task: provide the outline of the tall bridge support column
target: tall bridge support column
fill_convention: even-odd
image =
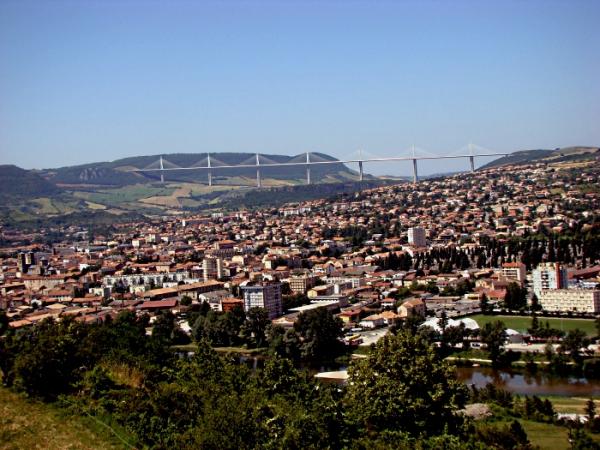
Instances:
[[[362,182],[364,178],[363,167],[363,161],[359,161],[359,181],[361,181]]]
[[[160,168],[161,172],[160,173],[161,183],[164,183],[164,174],[163,170],[164,168],[163,163],[163,159],[161,155],[160,157]]]
[[[471,172],[475,172],[474,156],[469,156],[469,157]]]
[[[306,182],[309,186],[311,183],[311,172],[310,165],[307,164],[306,169]]]
[[[418,172],[417,163],[417,159],[413,159],[413,183],[415,183],[415,185],[418,181]]]
[[[256,174],[257,188],[261,188],[261,181],[260,164],[259,155],[257,152],[256,157],[256,166],[257,170]]]
[[[208,173],[208,186],[211,187],[212,187],[213,184],[212,179],[212,172],[209,168]]]

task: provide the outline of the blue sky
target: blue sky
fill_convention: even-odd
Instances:
[[[53,1],[4,0],[0,2],[0,161],[28,168],[45,168],[156,153],[240,151],[291,154],[317,150],[341,158],[352,156],[359,148],[378,156],[405,154],[412,144],[436,154],[453,153],[470,142],[498,151],[578,145],[600,145],[600,1],[593,1],[283,1]],[[449,162],[423,163],[422,173],[445,171],[467,165]],[[366,167],[378,173],[410,173],[409,164]]]

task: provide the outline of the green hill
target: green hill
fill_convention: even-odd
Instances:
[[[54,195],[62,191],[55,184],[48,181],[33,171],[26,170],[13,165],[0,165],[0,197],[30,197],[50,195]]]
[[[495,160],[482,166],[480,169],[486,169],[508,165],[516,165],[529,164],[537,162],[555,162],[572,161],[591,158],[598,155],[600,151],[599,147],[579,146],[560,148],[552,150],[546,150],[542,149],[532,150],[524,150],[515,152]]]

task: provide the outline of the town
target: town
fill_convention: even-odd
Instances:
[[[125,309],[152,316],[168,310],[178,318],[178,325],[189,335],[194,325],[185,319],[196,304],[207,303],[214,312],[229,312],[239,305],[246,313],[253,308],[263,308],[272,324],[290,328],[301,313],[323,307],[333,312],[344,322],[350,342],[368,344],[383,334],[363,332],[388,326],[412,316],[457,318],[482,313],[482,307],[497,312],[516,311],[595,318],[600,312],[600,252],[596,214],[600,208],[597,166],[557,168],[540,164],[512,170],[503,168],[363,191],[352,196],[287,205],[279,209],[159,218],[137,223],[115,224],[110,235],[90,235],[88,229],[71,226],[58,230],[63,238],[51,243],[35,243],[41,235],[2,230],[0,305],[13,329],[29,327],[47,318],[70,316],[87,323],[100,321]]]

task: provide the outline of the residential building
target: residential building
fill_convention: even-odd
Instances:
[[[511,262],[502,264],[502,277],[506,280],[517,282],[521,284],[525,283],[526,277],[526,267],[524,263],[518,262]]]
[[[244,298],[244,310],[247,311],[256,307],[266,309],[270,320],[281,316],[283,312],[282,307],[281,283],[277,282],[273,283],[268,283],[264,282],[256,285],[241,286]]]
[[[600,313],[600,290],[572,289],[555,289],[551,290],[543,290],[539,298],[539,303],[543,310],[555,312],[578,312],[591,313],[596,314]]]
[[[539,300],[543,290],[559,289],[563,289],[567,288],[567,270],[559,263],[548,262],[550,263],[541,263],[537,268],[532,271],[533,291]]]
[[[414,316],[425,317],[426,309],[425,302],[421,299],[413,299],[405,302],[398,308],[398,313],[399,317],[404,318],[410,317]]]
[[[299,276],[297,277],[295,276],[288,279],[290,288],[293,293],[300,294],[304,294],[310,289],[315,286],[317,277],[311,276]]]
[[[203,273],[203,277],[205,281],[223,278],[223,260],[218,257],[207,256],[203,260],[202,265]]]
[[[426,239],[425,229],[420,227],[410,227],[408,231],[408,240],[410,244],[416,247],[426,247],[427,244]]]

